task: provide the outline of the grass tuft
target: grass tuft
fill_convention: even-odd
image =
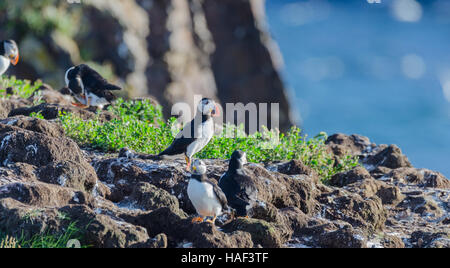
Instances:
[[[63,233],[58,235],[52,234],[48,232],[37,234],[33,236],[29,239],[25,239],[23,234],[20,238],[13,237],[5,234],[0,234],[0,248],[67,248],[69,241],[74,240],[82,241],[82,231],[76,227],[76,222],[71,222],[67,227]],[[81,246],[83,249],[89,246]]]
[[[8,97],[14,95],[25,99],[29,98],[42,86],[42,82],[39,80],[33,83],[31,81],[18,79],[14,76],[9,77],[1,76],[0,79],[0,95]],[[11,94],[7,91],[8,88],[12,88]]]

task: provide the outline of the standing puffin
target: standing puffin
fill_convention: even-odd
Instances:
[[[65,82],[70,91],[74,96],[76,100],[81,104],[73,103],[73,105],[85,108],[92,106],[99,107],[101,110],[105,104],[106,105],[113,101],[116,97],[109,91],[115,90],[119,90],[122,88],[111,84],[97,72],[85,64],[80,64],[82,65],[75,66],[68,69],[65,74]]]
[[[134,156],[145,159],[160,160],[168,156],[184,154],[187,165],[186,170],[189,171],[193,155],[202,150],[210,141],[214,134],[214,122],[212,117],[219,115],[219,109],[216,103],[212,100],[208,98],[203,98],[197,107],[197,111],[196,115],[192,121],[184,126],[182,130],[177,135],[169,147],[157,155],[131,154]],[[118,157],[125,155],[128,149],[124,147]]]
[[[193,218],[192,222],[203,222],[205,217],[212,217],[212,220],[206,220],[214,225],[216,218],[221,215],[223,210],[228,210],[227,199],[225,195],[217,184],[207,178],[206,173],[206,166],[201,160],[195,159],[192,165],[192,174],[189,181],[187,189],[188,196],[200,217]]]
[[[11,62],[14,66],[18,63],[19,59],[19,51],[16,42],[13,40],[4,40],[0,42],[0,76],[4,74],[9,67]]]
[[[235,210],[238,217],[247,217],[251,208],[252,208],[257,201],[257,190],[252,180],[245,172],[243,166],[247,163],[246,154],[245,152],[238,150],[233,152],[229,164],[228,171],[219,179],[219,186],[226,195],[230,207],[231,207]]]

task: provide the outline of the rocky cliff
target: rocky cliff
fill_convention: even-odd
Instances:
[[[58,100],[59,104],[45,103],[32,107],[33,98],[26,100],[14,98],[1,99],[0,119],[0,231],[10,235],[30,237],[43,232],[54,234],[63,233],[73,221],[82,232],[82,244],[94,247],[329,247],[347,248],[384,247],[450,247],[450,181],[438,172],[414,168],[396,145],[376,145],[363,136],[336,134],[327,139],[327,149],[336,156],[350,154],[359,156],[361,165],[347,172],[336,174],[327,185],[322,184],[315,172],[298,160],[249,164],[245,168],[258,192],[258,203],[252,208],[253,218],[221,218],[215,227],[208,223],[195,224],[190,221],[196,214],[187,196],[186,189],[189,176],[184,169],[183,160],[157,161],[133,159],[133,152],[122,151],[120,155],[103,153],[81,148],[65,135],[56,118],[59,110],[75,113],[84,118],[96,117],[95,113],[63,104],[66,97],[48,88],[40,96],[48,100]],[[210,159],[205,161],[208,167],[208,177],[218,180],[227,168],[227,161]],[[40,112],[45,119],[26,117],[31,112]],[[100,116],[104,121],[115,116],[103,111]]]

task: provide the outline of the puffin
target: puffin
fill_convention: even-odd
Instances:
[[[247,175],[244,169],[244,166],[247,162],[246,153],[240,150],[237,150],[232,153],[228,169],[225,174],[223,174],[219,180],[219,186],[227,197],[228,205],[235,211],[235,215],[239,217],[248,217],[251,209],[257,201],[257,194],[258,192],[250,176]]]
[[[19,50],[17,45],[15,41],[13,40],[4,40],[0,42],[0,76],[4,74],[11,64],[15,65],[18,63],[19,59]]]
[[[213,218],[206,221],[214,225],[216,218],[222,214],[223,210],[228,210],[227,198],[218,185],[206,177],[206,167],[203,161],[197,159],[192,162],[191,173],[187,189],[188,196],[200,217],[197,217],[192,220],[193,223],[199,222],[203,222],[205,217],[211,217]]]
[[[213,117],[219,116],[220,112],[219,108],[213,100],[209,98],[203,98],[198,105],[196,115],[192,121],[186,124],[180,132],[176,136],[170,146],[157,155],[141,154],[132,152],[127,148],[122,148],[119,154],[119,157],[123,157],[130,158],[134,157],[142,159],[159,160],[165,159],[169,156],[172,156],[184,154],[185,160],[187,165],[185,170],[190,171],[192,157],[206,146],[212,138],[214,134],[214,124]]]
[[[117,97],[109,91],[121,90],[121,88],[110,83],[97,72],[85,64],[81,64],[70,68],[65,72],[65,82],[67,87],[79,103],[73,103],[73,105],[83,108],[87,108],[91,106],[103,109],[104,106],[111,103]]]

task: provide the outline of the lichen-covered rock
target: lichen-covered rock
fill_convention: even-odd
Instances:
[[[142,208],[145,210],[154,210],[163,207],[167,207],[173,211],[178,213],[184,216],[184,212],[179,208],[179,204],[178,200],[175,196],[171,195],[166,191],[155,186],[149,183],[143,182],[139,182],[134,188],[129,200],[136,203],[137,206]]]
[[[61,162],[71,160],[75,162],[80,162],[84,160],[81,152],[76,143],[71,140],[64,137],[59,138],[55,138],[39,133],[38,133],[20,129],[12,132],[7,132],[0,135],[0,139],[1,143],[0,148],[0,162],[4,165],[19,162],[26,163],[37,166],[44,166],[53,162]]]
[[[10,126],[14,126],[23,129],[43,134],[55,138],[60,138],[65,136],[63,128],[59,125],[55,123],[51,123],[48,121],[37,118],[33,118],[24,116],[19,116],[15,117],[10,117],[6,119],[0,121],[0,123]]]
[[[1,98],[0,99],[0,119],[2,119],[7,118],[10,112],[15,109],[22,107],[26,107],[30,105],[32,105],[31,104],[28,100],[16,98],[17,97],[12,97],[7,99]]]
[[[97,176],[93,167],[84,161],[79,162],[75,162],[71,160],[60,162],[53,162],[47,165],[40,168],[37,172],[38,177],[41,181],[53,184],[57,184],[66,187],[77,189],[88,192],[92,192],[97,182]]]
[[[355,156],[359,156],[368,150],[370,150],[373,145],[367,137],[365,137],[358,135],[350,135],[350,136],[343,134],[335,134],[328,137],[326,142],[332,153],[338,156],[343,156],[349,154]]]
[[[93,197],[84,192],[49,184],[37,182],[29,183],[15,182],[17,183],[11,183],[0,187],[0,199],[11,198],[25,204],[37,207],[62,207],[71,204],[84,204],[93,207],[94,202]]]
[[[266,248],[278,248],[283,246],[290,238],[293,232],[283,226],[267,222],[262,220],[246,218],[238,218],[222,228],[227,231],[241,231],[246,232],[250,234],[255,245],[260,245]]]
[[[335,231],[329,232],[319,237],[319,241],[318,242],[321,247],[328,248],[367,248],[367,241],[364,235],[351,227],[347,225]]]
[[[384,148],[380,145],[379,151],[375,154],[369,156],[362,161],[366,166],[374,168],[380,166],[389,168],[394,169],[405,167],[412,167],[412,166],[407,157],[403,155],[401,149],[395,145],[391,145]]]
[[[341,220],[349,223],[354,227],[362,228],[369,232],[380,230],[383,228],[386,220],[386,211],[382,204],[381,200],[377,197],[374,197],[366,199],[357,194],[352,194],[339,189],[340,190],[334,190],[327,192],[323,192],[321,196],[317,197],[322,206],[322,216],[331,220]]]
[[[419,169],[406,167],[402,168],[395,169],[385,175],[385,178],[390,178],[393,182],[398,183],[411,183],[419,185],[423,187],[437,188],[444,189],[450,189],[450,181],[446,178],[440,173],[425,169]]]

